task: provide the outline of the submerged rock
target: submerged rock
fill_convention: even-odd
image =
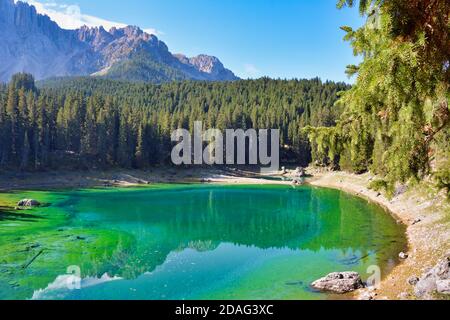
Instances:
[[[415,295],[419,298],[424,299],[433,299],[433,293],[450,294],[450,254],[447,254],[443,259],[439,261],[435,267],[424,273],[417,283],[414,290]]]
[[[24,200],[20,200],[17,204],[18,207],[37,207],[41,205],[42,204],[38,201],[33,199],[22,199]]]
[[[364,287],[363,283],[360,276],[357,272],[337,272],[329,274],[325,277],[318,280],[312,283],[311,286],[315,289],[322,291],[327,291],[341,294],[351,292]]]
[[[292,286],[303,286],[304,284],[304,282],[302,281],[288,281],[290,282],[286,282],[285,285]]]
[[[36,244],[32,244],[27,248],[32,249],[40,248],[42,246],[38,243],[34,243]]]

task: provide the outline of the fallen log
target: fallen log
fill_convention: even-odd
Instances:
[[[44,252],[44,249],[43,249],[41,250],[35,255],[25,264],[22,267],[22,269],[26,269],[27,268]]]

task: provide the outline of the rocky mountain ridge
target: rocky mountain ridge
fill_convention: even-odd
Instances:
[[[172,55],[166,44],[155,36],[147,33],[135,26],[129,26],[122,28],[112,28],[108,31],[101,27],[92,28],[84,26],[76,30],[66,30],[61,28],[47,16],[38,14],[34,6],[21,2],[14,3],[14,0],[0,0],[0,40],[2,44],[0,48],[0,81],[7,82],[15,72],[30,72],[38,79],[63,76],[78,76],[95,75],[130,80],[156,82],[162,82],[187,79],[213,81],[229,81],[238,79],[231,71],[225,68],[218,58],[205,55],[190,58],[180,55]]]

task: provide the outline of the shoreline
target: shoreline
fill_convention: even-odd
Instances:
[[[450,251],[450,205],[443,194],[433,194],[424,188],[415,187],[410,190],[400,190],[393,199],[388,199],[380,193],[367,188],[368,184],[374,178],[369,174],[358,175],[341,172],[322,171],[309,168],[308,173],[312,176],[305,181],[312,186],[323,187],[338,189],[373,202],[382,207],[398,221],[406,226],[406,234],[408,249],[408,258],[399,262],[389,274],[382,276],[381,285],[373,290],[363,289],[356,292],[350,297],[357,299],[369,298],[374,299],[415,299],[413,292],[414,287],[408,284],[408,279],[414,276],[419,277],[428,269],[434,266],[440,258]],[[167,183],[243,184],[266,184],[291,185],[291,181],[276,180],[265,179],[251,170],[247,171],[197,168],[159,168],[147,171],[133,170],[119,170],[72,172],[44,172],[40,173],[0,175],[0,192],[12,192],[22,190],[33,190],[70,189],[98,187],[128,187]],[[289,172],[285,177],[291,176],[293,172]]]
[[[25,190],[75,189],[97,187],[130,187],[166,183],[181,184],[185,183],[236,184],[279,184],[290,185],[290,181],[264,180],[264,177],[250,170],[246,171],[227,169],[214,169],[201,167],[199,168],[159,168],[148,170],[126,170],[120,169],[84,171],[54,171],[30,173],[10,173],[4,174],[0,173],[0,192],[11,192]]]
[[[439,260],[450,251],[450,206],[443,194],[433,194],[423,186],[417,186],[409,190],[401,190],[394,198],[390,199],[378,192],[368,189],[368,185],[374,177],[369,174],[358,175],[341,172],[316,172],[313,179],[309,183],[314,186],[338,189],[373,202],[383,207],[399,222],[406,226],[406,234],[408,249],[407,253],[408,257],[400,261],[389,274],[384,276],[379,286],[373,290],[363,289],[356,292],[354,296],[357,299],[364,299],[368,298],[377,300],[392,299],[397,300],[416,299],[413,291],[414,287],[407,282],[410,277],[419,277],[430,268],[434,267]]]

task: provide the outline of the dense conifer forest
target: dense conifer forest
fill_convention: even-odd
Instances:
[[[70,78],[50,80],[40,83],[38,90],[31,74],[17,74],[8,85],[0,86],[0,165],[2,169],[41,170],[65,167],[74,169],[111,167],[144,168],[159,164],[170,164],[170,155],[173,143],[170,138],[173,129],[184,128],[192,131],[194,121],[202,121],[205,127],[222,129],[280,128],[285,160],[306,164],[311,160],[309,141],[302,131],[307,125],[332,127],[342,111],[334,105],[340,92],[348,90],[349,86],[343,83],[322,82],[318,79],[285,81],[268,79],[228,82],[176,82],[158,85],[89,78]]]
[[[193,131],[193,121],[202,121],[205,128],[232,129],[281,129],[282,160],[307,165],[311,163],[359,173],[369,171],[381,177],[372,183],[373,189],[384,189],[392,194],[396,184],[422,180],[430,177],[441,188],[450,189],[450,115],[449,102],[450,64],[449,27],[450,5],[448,1],[415,0],[369,1],[361,0],[358,4],[361,15],[366,17],[366,23],[357,30],[343,25],[344,39],[350,42],[355,54],[363,57],[362,63],[348,67],[347,73],[356,79],[354,86],[318,80],[274,80],[266,78],[228,82],[209,82],[181,81],[157,85],[92,78],[69,78],[46,80],[37,88],[31,75],[18,73],[9,84],[0,85],[0,169],[39,170],[62,167],[78,168],[109,167],[143,168],[159,164],[169,164],[171,146],[170,135],[174,129],[183,128]],[[355,6],[356,1],[338,0],[338,7]]]
[[[356,77],[356,84],[342,96],[338,102],[343,108],[343,113],[336,127],[310,128],[305,129],[313,146],[313,157],[315,162],[359,173],[369,170],[382,178],[373,182],[372,187],[376,189],[384,189],[392,195],[396,183],[418,182],[430,176],[440,187],[450,190],[450,123],[449,94],[450,72],[450,1],[416,0],[359,0],[339,0],[338,8],[359,5],[359,12],[368,19],[361,28],[355,30],[345,25],[341,29],[346,33],[345,38],[352,45],[355,54],[363,57],[362,64],[349,66],[347,73]]]

